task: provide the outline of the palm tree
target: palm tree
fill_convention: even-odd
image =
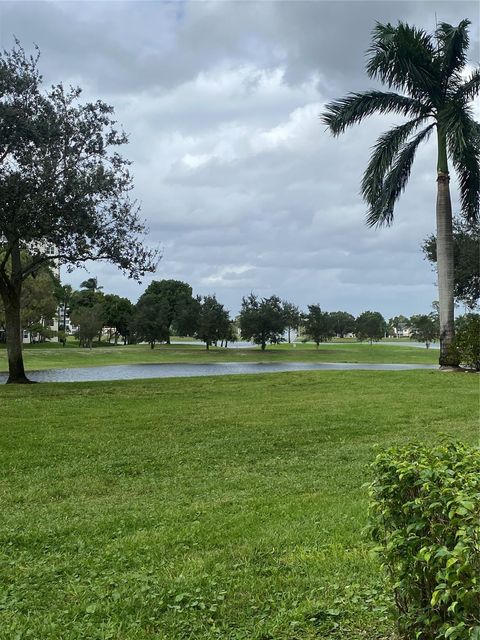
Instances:
[[[379,80],[390,88],[402,93],[372,90],[359,93],[350,93],[345,98],[329,103],[321,117],[335,136],[343,133],[348,126],[360,123],[365,118],[375,113],[394,113],[410,118],[407,122],[395,127],[381,135],[374,147],[362,181],[362,194],[368,206],[367,221],[368,226],[390,225],[393,221],[394,205],[407,184],[417,148],[436,130],[437,148],[437,195],[436,212],[438,259],[437,266],[440,312],[440,365],[450,366],[459,364],[454,344],[454,302],[452,212],[449,185],[449,160],[453,164],[458,176],[462,212],[467,220],[473,222],[478,219],[480,188],[480,125],[473,119],[471,102],[480,90],[480,68],[476,68],[467,79],[464,75],[469,41],[468,32],[469,20],[463,20],[456,28],[444,22],[439,24],[434,35],[400,22],[397,27],[378,23],[373,31],[372,44],[368,52],[367,72],[370,78]]]

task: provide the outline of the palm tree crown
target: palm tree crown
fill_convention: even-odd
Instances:
[[[343,133],[349,126],[360,123],[364,118],[375,113],[396,113],[411,118],[404,124],[397,126],[380,136],[374,148],[362,182],[362,194],[368,205],[367,224],[372,225],[392,224],[395,203],[404,189],[409,178],[415,154],[421,143],[427,140],[436,126],[439,145],[438,172],[448,173],[447,157],[449,156],[458,175],[462,210],[468,221],[478,220],[480,188],[480,126],[473,118],[470,102],[480,91],[480,69],[476,68],[466,80],[462,72],[466,67],[469,41],[468,32],[469,20],[463,20],[457,28],[445,23],[440,24],[433,36],[401,22],[397,26],[377,24],[374,30],[367,66],[368,77],[379,80],[398,92],[369,91],[350,94],[346,97],[328,104],[322,118],[335,136]]]
[[[452,218],[448,163],[450,158],[458,176],[461,206],[464,217],[471,223],[478,221],[480,192],[480,125],[474,120],[471,102],[480,91],[480,68],[476,68],[466,79],[464,74],[469,43],[468,31],[469,21],[465,19],[456,27],[441,22],[433,35],[400,22],[396,27],[378,23],[374,29],[366,71],[372,79],[377,79],[388,86],[389,92],[374,90],[348,95],[327,105],[322,118],[334,135],[340,135],[348,127],[375,113],[396,113],[409,118],[405,123],[394,127],[380,136],[374,147],[362,181],[362,194],[368,206],[367,224],[371,226],[389,225],[393,222],[394,206],[408,181],[417,149],[436,129],[437,145],[437,264],[440,318],[440,365],[459,365],[454,339],[454,278]]]

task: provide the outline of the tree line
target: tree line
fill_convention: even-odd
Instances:
[[[96,342],[107,341],[112,344],[146,342],[153,348],[158,343],[170,343],[171,336],[187,336],[203,341],[208,349],[213,345],[225,346],[241,338],[257,344],[264,350],[268,344],[277,344],[284,341],[291,342],[292,333],[304,340],[310,340],[318,345],[335,337],[355,336],[357,340],[374,342],[389,336],[397,336],[408,330],[412,338],[424,342],[427,347],[439,337],[438,313],[418,314],[408,318],[402,315],[386,320],[379,311],[365,311],[356,317],[345,311],[324,311],[319,304],[308,305],[306,311],[276,295],[261,297],[251,293],[243,298],[240,311],[236,318],[231,318],[230,313],[214,294],[202,296],[193,294],[192,287],[186,282],[170,279],[152,281],[135,304],[125,297],[104,292],[95,277],[83,281],[77,291],[67,284],[62,286],[45,267],[37,278],[29,280],[22,293],[22,326],[40,342],[55,336],[51,328],[53,316],[58,313],[58,338],[64,345],[69,335],[76,337],[82,347],[91,347]],[[0,305],[0,328],[5,321]]]

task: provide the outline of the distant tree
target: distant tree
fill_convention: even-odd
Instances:
[[[85,289],[93,292],[94,293],[103,289],[103,287],[98,285],[98,279],[95,277],[91,277],[84,281],[80,284],[81,289]]]
[[[400,314],[400,315],[394,317],[389,320],[387,324],[388,335],[391,336],[398,337],[399,332],[403,329],[407,327],[409,323],[409,319],[405,316]]]
[[[429,348],[431,343],[436,341],[439,337],[439,328],[438,315],[431,313],[427,315],[425,314],[414,315],[409,319],[408,324],[411,329],[410,339],[419,341],[420,342],[424,342],[427,349]]]
[[[31,340],[36,336],[42,341],[48,338],[52,338],[55,334],[50,328],[57,313],[57,304],[56,291],[58,285],[56,279],[48,266],[43,265],[35,274],[26,279],[23,285],[21,297],[21,312],[20,314],[22,330],[29,330]],[[0,299],[0,325],[5,327],[6,321],[6,316],[3,304]]]
[[[194,336],[198,330],[200,312],[201,308],[201,300],[200,296],[193,297],[191,294],[187,296],[180,296],[175,306],[175,311],[171,327],[171,330],[174,335],[183,336]]]
[[[38,67],[38,54],[30,58],[18,42],[12,50],[0,53],[0,240],[2,255],[0,262],[0,294],[6,313],[6,335],[10,383],[27,383],[23,361],[21,331],[21,297],[23,283],[44,264],[60,263],[78,267],[87,261],[108,260],[135,279],[156,267],[157,255],[145,248],[142,239],[146,228],[139,218],[137,205],[129,199],[132,183],[127,161],[116,150],[127,141],[127,137],[118,127],[113,117],[113,108],[101,101],[79,104],[80,90],[76,88],[65,89],[60,83],[44,91]]]
[[[131,325],[134,315],[135,308],[129,299],[113,294],[106,294],[102,301],[103,318],[105,326],[115,330],[113,337],[116,345],[120,335],[126,344],[129,334]],[[111,336],[109,336],[109,341],[111,340]]]
[[[59,282],[56,291],[57,301],[60,306],[60,310],[61,316],[59,324],[59,339],[64,347],[66,343],[67,333],[66,328],[67,324],[66,320],[70,312],[70,303],[73,293],[73,287],[69,284],[61,285]]]
[[[55,279],[52,273],[48,267],[44,267],[33,277],[26,280],[22,289],[21,316],[22,328],[28,330],[32,336],[37,333],[41,341],[55,336],[55,332],[50,328],[57,313],[57,301],[56,294]]]
[[[71,312],[71,319],[74,325],[78,326],[77,336],[82,347],[92,348],[93,339],[98,336],[102,329],[103,325],[103,310],[101,304],[97,304],[92,307],[80,307]]]
[[[337,311],[335,312],[330,312],[329,314],[332,327],[334,334],[342,338],[344,338],[346,334],[355,332],[355,320],[354,316],[349,313],[342,311]]]
[[[221,342],[222,341],[224,347],[227,347],[229,342],[236,342],[238,339],[237,327],[236,322],[231,320],[225,328],[220,337]]]
[[[370,343],[381,340],[385,335],[387,325],[382,315],[379,312],[368,311],[364,312],[356,319],[355,324],[356,328],[355,330],[357,339],[361,341],[368,339]]]
[[[318,349],[320,342],[325,342],[331,339],[335,334],[330,313],[322,311],[319,305],[308,305],[308,314],[305,315],[303,322],[304,331],[307,336],[316,343]]]
[[[362,194],[368,206],[367,224],[371,226],[390,225],[393,221],[395,204],[407,185],[417,150],[434,132],[436,141],[436,178],[437,188],[436,208],[438,255],[438,286],[440,309],[440,365],[455,366],[458,362],[454,341],[454,266],[450,180],[450,163],[454,167],[458,177],[460,201],[463,215],[470,221],[478,221],[480,193],[480,126],[473,116],[472,102],[480,92],[480,69],[477,65],[468,73],[469,20],[465,19],[455,26],[441,21],[433,34],[401,22],[396,25],[377,23],[373,31],[366,69],[369,77],[385,84],[388,91],[370,90],[352,93],[327,105],[322,119],[336,136],[373,114],[396,114],[409,118],[406,122],[396,125],[378,138],[362,181]]]
[[[292,342],[291,341],[291,330],[297,331],[301,321],[302,314],[297,306],[292,303],[287,301],[283,301],[283,307],[288,337],[288,343]]]
[[[79,290],[72,291],[69,298],[69,304],[72,311],[86,307],[91,308],[96,305],[103,305],[105,295],[102,290],[102,287],[97,286],[97,282],[96,279],[89,279],[89,280],[82,282]],[[93,281],[96,286],[89,286]]]
[[[259,298],[252,293],[248,296],[243,298],[241,310],[238,318],[242,337],[247,340],[251,340],[256,344],[261,345],[261,349],[265,350],[267,342],[278,343],[282,341],[284,332],[286,328],[286,322],[281,299],[275,295],[268,298]]]
[[[211,345],[219,340],[223,340],[228,334],[230,326],[229,312],[225,310],[223,305],[219,303],[214,295],[204,296],[202,301],[199,315],[198,326],[196,337],[206,343],[207,351]]]
[[[454,281],[454,293],[456,300],[463,303],[471,309],[477,308],[480,298],[480,230],[478,222],[469,222],[458,217],[453,222]],[[424,242],[422,248],[426,257],[432,264],[437,265],[437,245],[435,235],[430,235]]]
[[[170,336],[169,329],[169,308],[168,301],[160,296],[153,293],[149,293],[145,292],[140,298],[136,306],[133,327],[138,341],[144,341],[150,344],[152,350],[157,342],[167,342]]]
[[[168,334],[166,341],[170,344],[170,337],[174,326],[185,335],[193,334],[196,328],[196,323],[198,319],[198,305],[192,295],[192,289],[189,284],[181,281],[173,280],[151,281],[145,292],[147,294],[152,294],[162,299],[164,303],[167,316]]]

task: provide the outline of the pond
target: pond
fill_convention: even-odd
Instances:
[[[296,362],[258,363],[226,362],[228,363],[196,364],[139,364],[117,365],[77,368],[54,369],[28,372],[28,377],[32,380],[40,382],[62,382],[105,381],[135,379],[185,377],[218,376],[227,375],[269,373],[297,371],[353,370],[391,371],[422,369],[437,369],[439,365],[417,364],[388,364],[366,363],[316,363]],[[0,373],[0,383],[6,382],[7,373]]]

